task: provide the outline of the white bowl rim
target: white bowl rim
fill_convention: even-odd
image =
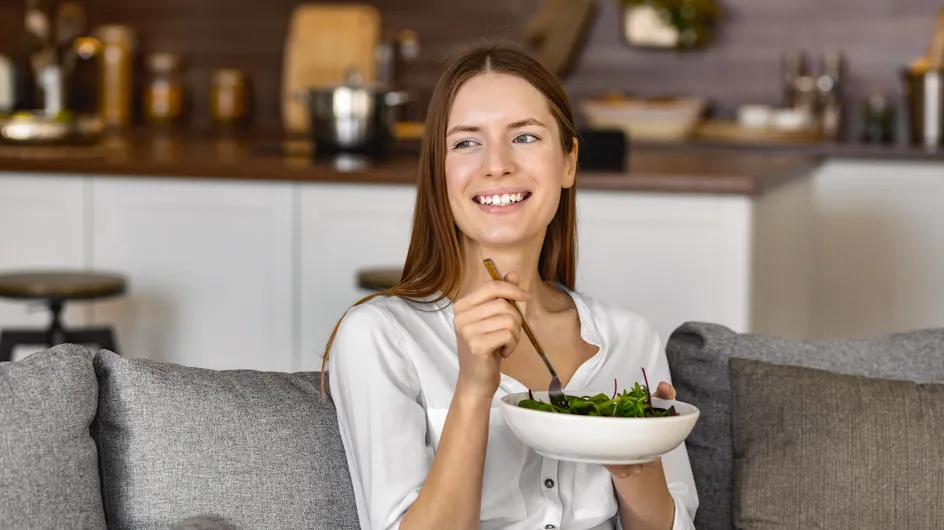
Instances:
[[[638,417],[583,416],[585,415],[562,414],[520,407],[509,401],[522,396],[527,396],[529,392],[518,392],[501,397],[501,407],[515,410],[515,414],[524,414],[553,415],[559,418],[573,418],[582,421],[604,421],[608,423],[645,422],[687,422],[700,417],[700,409],[694,405],[678,400],[661,400],[690,407],[692,412],[680,413],[676,416]],[[565,390],[565,394],[572,395],[588,395],[580,392],[570,392]]]

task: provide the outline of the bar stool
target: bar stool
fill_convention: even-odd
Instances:
[[[98,300],[122,295],[126,289],[126,280],[120,275],[78,271],[24,271],[0,275],[0,298],[28,301],[41,301],[52,313],[48,329],[0,329],[0,362],[12,361],[14,347],[22,345],[43,345],[50,347],[65,343],[83,345],[94,344],[101,348],[118,353],[112,328],[107,326],[66,329],[60,319],[66,302]]]
[[[391,288],[400,281],[402,274],[402,268],[369,268],[358,271],[357,280],[358,286],[363,289],[377,291],[382,291]]]

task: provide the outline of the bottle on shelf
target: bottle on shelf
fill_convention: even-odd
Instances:
[[[845,77],[845,59],[842,53],[838,51],[828,51],[821,56],[819,76],[816,81],[816,86],[818,93],[818,110],[824,137],[829,140],[839,140],[843,124],[843,112],[844,100],[842,91]]]

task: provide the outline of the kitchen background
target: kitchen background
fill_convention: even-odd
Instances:
[[[893,95],[899,91],[899,70],[924,52],[935,25],[939,0],[723,0],[720,4],[723,12],[715,42],[705,50],[687,54],[659,53],[625,46],[617,1],[600,0],[586,43],[566,84],[573,98],[596,96],[614,90],[643,95],[694,95],[706,97],[720,114],[732,114],[738,105],[754,103],[776,104],[783,101],[782,64],[784,53],[804,49],[814,70],[822,54],[832,49],[843,53],[847,62],[846,93],[852,110],[876,89]],[[141,53],[164,51],[180,54],[186,65],[183,74],[194,103],[189,121],[198,128],[210,125],[208,107],[211,70],[237,67],[248,72],[254,87],[254,124],[263,129],[277,129],[280,124],[280,86],[284,45],[292,10],[300,3],[295,0],[204,0],[196,3],[186,0],[83,0],[89,29],[102,24],[129,24],[138,34]],[[422,46],[418,58],[402,67],[401,85],[417,92],[419,103],[410,107],[405,117],[419,120],[443,59],[460,46],[492,38],[521,39],[526,22],[542,6],[539,0],[485,0],[469,3],[428,0],[383,0],[370,3],[380,10],[384,30],[416,30]],[[7,0],[0,5],[0,54],[17,55],[23,37],[24,1]],[[81,107],[93,106],[95,75],[91,66],[79,72],[82,91],[73,96]],[[855,128],[860,112],[850,112],[849,126]],[[139,60],[139,84],[145,76]]]
[[[0,73],[0,362],[11,343],[21,357],[50,326],[48,307],[23,302],[24,293],[46,293],[47,277],[8,275],[66,270],[66,290],[97,288],[103,299],[67,302],[63,316],[67,329],[113,329],[121,354],[211,368],[316,370],[330,330],[352,302],[397,279],[408,243],[415,192],[416,142],[429,95],[446,58],[470,44],[501,39],[523,43],[560,74],[574,102],[582,130],[577,287],[589,295],[637,311],[665,338],[684,321],[710,321],[738,331],[807,338],[860,337],[944,324],[944,6],[940,0],[538,0],[459,2],[423,0],[336,4],[241,0],[6,0],[0,8]],[[315,104],[337,94],[313,79],[336,85],[353,60],[370,81],[392,63],[389,90],[414,95],[399,115],[375,128],[343,128],[344,118]],[[68,37],[50,50],[96,52],[59,85],[59,71],[33,35],[47,26],[45,17],[26,17],[27,7],[61,13],[55,24]],[[18,94],[19,108],[7,113],[11,85],[5,64],[30,73],[19,81],[42,83]],[[98,284],[91,271],[118,274],[127,284]],[[134,35],[130,77],[123,65],[129,32]],[[678,29],[654,14],[652,6],[667,6]],[[378,61],[395,41],[399,61]],[[686,51],[666,49],[679,42],[697,45]],[[290,96],[307,92],[310,106]],[[380,114],[355,116],[359,125]],[[628,145],[613,129],[628,131]]]

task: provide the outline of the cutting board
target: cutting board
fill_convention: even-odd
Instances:
[[[342,5],[305,3],[298,6],[293,10],[284,49],[282,89],[282,118],[286,131],[293,133],[306,133],[309,128],[308,108],[294,96],[311,87],[333,86],[343,82],[346,69],[354,65],[361,73],[365,82],[370,83],[376,79],[376,65],[375,52],[381,37],[381,19],[378,9],[366,4],[346,4]]]
[[[790,131],[765,128],[756,128],[744,127],[736,121],[708,120],[704,122],[697,127],[694,135],[696,139],[715,142],[753,144],[792,144],[815,143],[823,140],[822,132],[818,129],[813,129]]]
[[[525,28],[525,40],[531,49],[533,54],[543,65],[557,76],[562,78],[569,74],[576,62],[577,56],[584,42],[596,12],[595,0],[543,0],[541,7],[527,22]]]

